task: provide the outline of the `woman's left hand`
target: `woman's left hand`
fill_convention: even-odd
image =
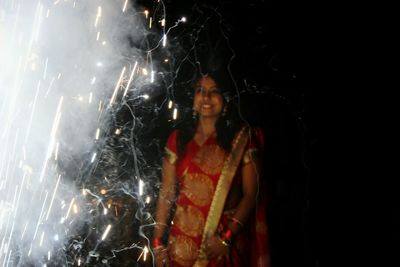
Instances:
[[[207,239],[205,248],[205,252],[209,260],[210,259],[226,255],[229,253],[229,247],[223,244],[221,240],[217,235],[214,235]]]

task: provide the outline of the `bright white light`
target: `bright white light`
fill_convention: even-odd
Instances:
[[[144,183],[140,178],[139,183],[139,194],[140,196],[143,195],[143,191]]]
[[[91,161],[91,163],[93,163],[96,157],[97,153],[93,153]]]
[[[107,236],[111,228],[111,224],[109,224],[106,229],[101,238],[101,240],[104,240]]]

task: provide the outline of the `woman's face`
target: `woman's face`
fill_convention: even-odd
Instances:
[[[195,87],[194,104],[194,110],[198,113],[200,117],[214,117],[218,118],[222,111],[224,103],[223,98],[217,84],[213,78],[209,76],[205,76],[200,78]]]

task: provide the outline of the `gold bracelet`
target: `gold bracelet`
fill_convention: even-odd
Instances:
[[[243,227],[243,223],[239,220],[236,218],[232,216],[233,217],[230,217],[231,220],[236,223],[242,227]]]
[[[230,247],[230,244],[224,240],[220,238],[221,243],[225,246],[228,247]]]

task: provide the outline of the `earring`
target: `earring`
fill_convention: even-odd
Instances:
[[[223,117],[226,116],[227,112],[227,106],[225,106],[222,112],[222,115]]]
[[[195,118],[197,117],[197,113],[194,107],[192,109],[192,117]]]

